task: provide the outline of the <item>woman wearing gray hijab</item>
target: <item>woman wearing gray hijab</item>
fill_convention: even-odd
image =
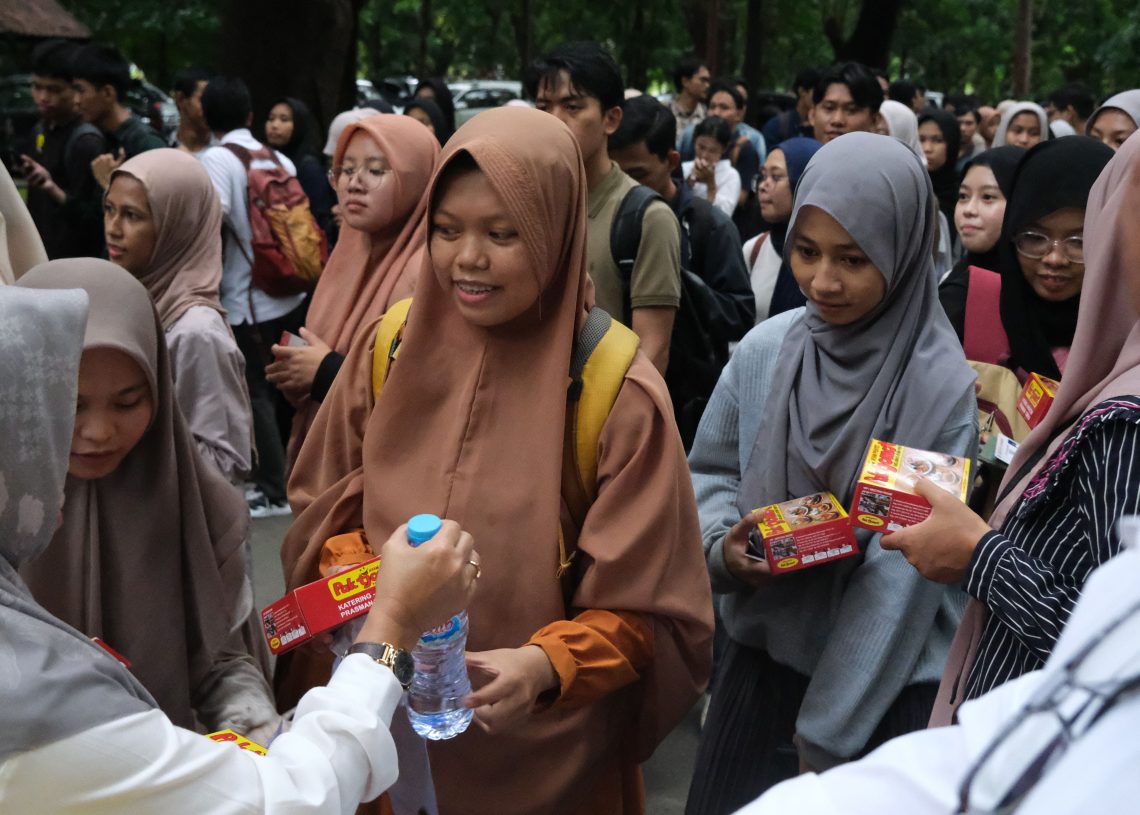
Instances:
[[[973,456],[977,442],[974,375],[938,302],[932,256],[938,207],[922,160],[894,138],[854,132],[832,141],[814,156],[798,186],[787,245],[793,274],[808,298],[807,306],[763,322],[744,338],[721,376],[689,456],[710,574],[729,641],[720,662],[687,806],[689,815],[733,812],[774,784],[806,767],[821,770],[858,756],[895,735],[925,726],[964,599],[960,591],[915,578],[904,559],[881,548],[877,535],[860,534],[860,555],[773,578],[766,564],[745,558],[748,533],[758,521],[757,508],[828,490],[848,507],[868,444],[872,437],[958,456]]]
[[[1086,134],[1098,139],[1114,150],[1118,150],[1123,144],[1140,126],[1140,88],[1119,93],[1107,99],[1088,119],[1085,128]]]
[[[396,779],[396,753],[387,727],[403,690],[393,672],[365,654],[347,656],[327,687],[313,689],[302,700],[291,732],[275,741],[264,757],[174,726],[131,672],[90,638],[55,617],[36,602],[16,571],[50,545],[60,512],[71,444],[88,297],[79,290],[38,291],[0,286],[0,499],[0,812],[64,815],[119,815],[217,813],[352,813],[360,801],[373,799]],[[449,522],[437,537],[417,550],[401,544],[402,527],[386,545],[380,575],[390,592],[373,606],[358,641],[410,648],[426,628],[466,606],[475,583],[471,538]]]

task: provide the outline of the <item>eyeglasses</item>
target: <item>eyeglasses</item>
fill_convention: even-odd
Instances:
[[[1071,262],[1083,264],[1083,236],[1071,236],[1063,239],[1055,240],[1046,235],[1031,231],[1025,231],[1018,234],[1014,239],[1015,246],[1020,254],[1033,259],[1043,258],[1059,246],[1064,257]]]
[[[1039,687],[1018,714],[988,746],[965,777],[959,789],[959,815],[1002,815],[1014,812],[1034,787],[1071,744],[1085,735],[1118,700],[1140,688],[1140,653],[1136,646],[1140,625],[1140,603],[1136,603],[1097,634]]]
[[[351,183],[353,179],[359,175],[359,183],[367,190],[372,190],[379,186],[384,176],[392,172],[389,168],[374,164],[362,167],[346,166],[335,166],[328,171],[328,179],[335,188],[342,179],[347,183]]]

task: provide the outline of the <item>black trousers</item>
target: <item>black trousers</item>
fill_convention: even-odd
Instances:
[[[257,459],[251,478],[272,504],[286,502],[285,465],[285,450],[291,427],[294,410],[277,388],[265,379],[265,367],[273,361],[271,346],[278,342],[283,331],[298,333],[306,318],[308,303],[308,298],[301,305],[284,316],[263,322],[232,327],[236,342],[245,359],[245,375],[252,408]]]
[[[793,743],[795,724],[810,678],[772,660],[765,652],[745,647],[727,637],[706,721],[699,743],[694,774],[687,801],[686,815],[729,815],[759,797],[767,788],[798,775],[799,756]],[[891,738],[926,727],[939,683],[922,683],[906,687],[885,714],[861,755],[865,755]]]

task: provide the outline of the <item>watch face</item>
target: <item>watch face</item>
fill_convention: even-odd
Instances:
[[[415,667],[413,658],[410,652],[405,650],[397,650],[392,668],[394,674],[396,678],[405,689],[409,687],[412,681],[415,671]]]

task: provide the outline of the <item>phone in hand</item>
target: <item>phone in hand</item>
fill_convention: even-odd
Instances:
[[[278,344],[287,347],[306,347],[308,344],[303,338],[288,331],[283,331]]]

